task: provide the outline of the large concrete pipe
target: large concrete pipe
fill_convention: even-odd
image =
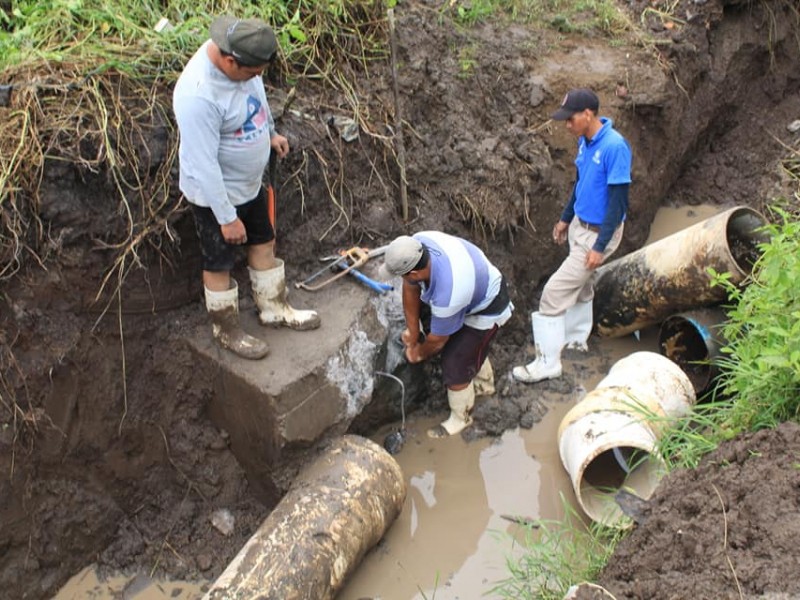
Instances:
[[[725,343],[722,328],[728,318],[723,308],[717,307],[709,307],[680,313],[669,317],[662,322],[659,332],[659,349],[661,354],[673,361],[685,372],[693,384],[696,396],[710,389],[719,373],[718,361],[721,356],[721,349]]]
[[[631,523],[615,500],[616,493],[623,488],[641,499],[649,499],[665,471],[663,461],[657,451],[657,445],[665,427],[676,419],[689,413],[695,401],[694,389],[688,377],[675,363],[660,354],[652,352],[636,352],[615,363],[601,382],[564,416],[558,430],[559,453],[563,464],[570,477],[579,505],[590,518],[607,526],[624,527]]]
[[[598,268],[593,307],[597,333],[602,336],[614,337],[624,335],[660,322],[668,316],[686,310],[719,304],[727,298],[724,288],[711,285],[710,267],[720,273],[730,272],[732,283],[741,284],[749,274],[760,253],[759,244],[768,240],[768,235],[759,229],[766,224],[766,219],[758,212],[747,207],[738,207],[727,210]]]
[[[336,440],[327,451],[300,473],[285,496],[211,587],[203,600],[325,600],[333,598],[370,548],[379,541],[400,512],[406,495],[406,485],[400,466],[386,451],[370,440],[355,435],[346,435]]]

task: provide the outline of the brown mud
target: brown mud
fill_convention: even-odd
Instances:
[[[675,471],[664,479],[641,517],[643,521],[618,547],[612,560],[598,581],[618,598],[662,600],[684,598],[724,600],[739,598],[797,598],[800,594],[800,582],[790,574],[800,572],[800,560],[796,542],[800,527],[798,516],[800,493],[800,424],[784,423],[775,430],[757,432],[726,443],[705,457],[696,469]]]
[[[568,88],[583,85],[597,89],[602,109],[633,144],[635,160],[629,219],[619,256],[642,246],[657,208],[665,204],[747,205],[762,211],[767,200],[786,188],[777,162],[797,140],[785,127],[800,116],[800,49],[796,6],[784,1],[688,0],[672,3],[677,19],[668,28],[643,1],[625,5],[636,31],[615,45],[603,38],[500,23],[460,29],[431,0],[402,3],[397,10],[398,69],[410,210],[409,223],[398,218],[399,169],[389,143],[394,106],[388,61],[370,66],[369,76],[353,76],[360,105],[320,84],[303,83],[288,97],[284,80],[267,81],[279,127],[294,149],[279,171],[278,249],[291,280],[318,269],[318,257],[352,245],[377,246],[404,232],[437,228],[476,240],[508,278],[517,312],[498,338],[491,354],[499,379],[532,352],[528,313],[536,307],[541,285],[565,255],[546,236],[560,212],[572,181],[574,140],[547,118]],[[200,299],[198,255],[190,214],[182,206],[141,254],[117,296],[113,284],[95,300],[114,255],[109,249],[126,225],[113,198],[117,190],[107,177],[55,160],[45,171],[42,215],[48,233],[45,248],[4,283],[0,304],[0,382],[3,401],[0,431],[0,589],[13,598],[48,598],[73,574],[92,561],[104,569],[165,574],[178,579],[214,579],[271,509],[254,492],[229,448],[227,435],[208,420],[215,373],[199,372],[184,338],[207,320]],[[602,578],[618,598],[724,598],[797,591],[798,549],[791,541],[800,502],[797,429],[789,425],[731,442],[696,471],[669,476],[651,503],[651,515],[620,548]],[[513,426],[529,427],[542,417],[543,405],[504,378],[492,403],[484,403],[468,436],[496,435]],[[365,116],[358,140],[346,143],[332,124],[357,112]],[[211,526],[210,515],[222,507],[236,515],[236,528],[228,537]],[[151,124],[151,161],[163,160],[168,125]],[[417,410],[443,410],[445,396],[435,387]],[[548,390],[571,395],[575,381],[568,377],[544,384]]]

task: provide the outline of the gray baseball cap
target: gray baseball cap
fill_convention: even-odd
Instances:
[[[384,257],[384,263],[380,271],[381,275],[385,278],[407,275],[417,265],[423,254],[423,247],[422,243],[412,237],[404,235],[397,238],[388,245]]]
[[[271,61],[278,49],[278,44],[272,28],[260,19],[242,19],[225,15],[215,19],[210,28],[211,40],[225,53],[230,54],[241,64],[247,66],[261,66]]]

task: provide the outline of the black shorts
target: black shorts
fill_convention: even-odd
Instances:
[[[194,219],[203,259],[203,270],[214,272],[231,271],[236,263],[238,245],[228,244],[223,238],[220,226],[210,208],[192,205]],[[269,219],[266,190],[262,186],[254,199],[244,204],[235,207],[238,218],[242,220],[245,227],[247,238],[245,246],[263,244],[272,241],[275,237],[274,230]]]
[[[474,378],[487,356],[490,344],[498,329],[497,325],[488,330],[480,330],[464,326],[449,338],[442,352],[442,369],[444,383],[447,387],[468,383]]]

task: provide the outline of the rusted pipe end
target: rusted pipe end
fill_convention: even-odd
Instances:
[[[731,209],[726,225],[726,245],[732,261],[739,269],[740,280],[750,275],[754,265],[761,253],[759,245],[769,240],[768,234],[761,229],[768,223],[764,216],[753,209],[746,207]]]
[[[661,322],[669,316],[683,311],[716,305],[728,299],[725,287],[713,285],[713,272],[730,274],[730,283],[744,286],[761,252],[760,245],[769,239],[763,228],[767,222],[763,215],[748,207],[736,207],[725,211],[664,238],[651,243],[636,251],[600,267],[597,271],[593,308],[597,335],[608,337],[619,337]]]
[[[723,308],[716,307],[676,314],[666,319],[661,325],[658,343],[661,354],[673,361],[686,373],[697,395],[709,389],[719,373],[717,362],[724,342],[721,333],[721,328],[727,318]]]

